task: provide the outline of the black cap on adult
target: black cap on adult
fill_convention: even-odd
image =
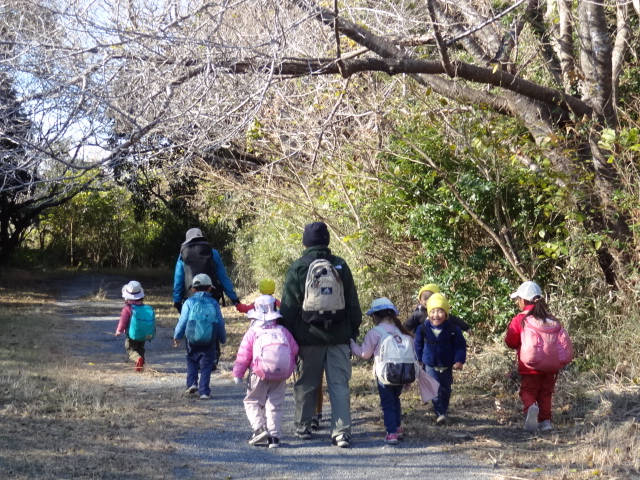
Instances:
[[[327,225],[323,222],[313,222],[305,226],[302,242],[305,247],[322,246],[328,246],[330,241],[330,234]]]

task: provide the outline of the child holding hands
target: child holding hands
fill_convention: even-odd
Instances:
[[[429,318],[416,330],[415,347],[419,363],[430,376],[439,382],[438,395],[432,402],[438,425],[446,423],[452,389],[453,377],[453,370],[461,370],[466,360],[466,342],[459,327],[451,323],[448,319],[450,308],[449,303],[445,297],[438,292],[430,296],[426,306]]]
[[[275,280],[268,278],[266,278],[259,281],[258,286],[259,291],[263,295],[268,295],[272,296],[275,291]],[[240,302],[236,304],[236,310],[241,313],[247,313],[254,308],[254,303],[250,304],[244,304]],[[280,300],[275,299],[275,307],[278,308],[280,307]]]
[[[366,315],[371,315],[375,327],[366,333],[362,346],[358,345],[352,338],[350,342],[351,350],[354,355],[367,360],[373,356],[376,364],[380,361],[380,346],[383,339],[387,334],[397,335],[402,334],[411,337],[411,333],[404,328],[398,317],[399,311],[388,298],[382,297],[373,301]],[[403,431],[401,427],[401,407],[400,396],[404,385],[386,385],[376,376],[381,408],[383,412],[383,419],[386,431],[385,442],[391,445],[396,445],[403,436]]]
[[[292,374],[296,364],[295,358],[299,350],[298,345],[289,331],[276,322],[282,317],[275,307],[276,299],[270,295],[261,295],[254,303],[254,308],[246,314],[252,322],[241,342],[233,369],[234,380],[237,385],[241,383],[246,371],[250,368],[250,373],[247,382],[247,394],[244,400],[245,410],[254,433],[249,441],[250,445],[256,445],[266,439],[270,448],[279,448],[283,412],[282,407],[285,396],[287,378]]]

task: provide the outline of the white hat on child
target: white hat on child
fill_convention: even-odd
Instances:
[[[533,301],[537,297],[542,297],[542,290],[535,282],[531,281],[526,281],[519,286],[516,292],[514,292],[509,296],[513,299],[517,298],[521,298],[527,301]]]
[[[122,297],[126,300],[137,300],[143,298],[145,295],[140,282],[136,281],[131,281],[122,287]]]
[[[266,322],[274,321],[282,317],[280,313],[276,310],[275,299],[272,295],[261,295],[254,301],[254,308],[247,313],[247,317],[251,319]]]
[[[192,282],[192,287],[211,286],[212,286],[212,281],[209,275],[202,273],[201,273],[194,276]]]

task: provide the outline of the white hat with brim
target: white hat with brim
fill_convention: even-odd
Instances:
[[[138,281],[132,281],[122,287],[122,297],[126,300],[137,300],[143,298],[145,295],[141,285]]]
[[[186,233],[186,238],[182,245],[184,245],[190,242],[195,239],[202,238],[204,238],[202,231],[198,228],[190,228]]]
[[[268,322],[282,318],[281,314],[276,310],[275,299],[272,295],[260,295],[254,302],[254,308],[247,313],[248,318],[265,322]]]
[[[278,311],[273,312],[265,313],[259,310],[253,309],[247,313],[247,318],[255,320],[259,320],[267,322],[276,320],[282,318],[282,316]]]
[[[380,298],[376,299],[372,302],[370,309],[366,313],[366,315],[371,315],[377,312],[385,310],[391,310],[397,315],[399,315],[399,311],[395,306],[389,299],[385,297]]]
[[[520,298],[527,301],[533,301],[537,297],[542,297],[542,290],[535,282],[531,281],[526,281],[520,285],[518,289],[509,296],[513,299]]]

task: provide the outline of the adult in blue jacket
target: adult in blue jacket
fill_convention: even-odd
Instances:
[[[437,397],[432,402],[437,424],[446,423],[453,381],[453,370],[461,370],[466,360],[466,342],[460,328],[452,323],[447,319],[450,308],[447,299],[439,293],[435,293],[429,298],[427,305],[428,319],[422,325],[417,328],[414,341],[416,353],[419,362],[426,372],[440,384]]]
[[[175,266],[174,279],[173,300],[175,308],[180,312],[185,299],[192,295],[191,284],[195,275],[205,272],[212,280],[213,284],[211,293],[213,298],[220,302],[224,292],[234,305],[240,302],[218,251],[213,249],[198,227],[187,230],[185,242],[181,246],[180,252]]]

